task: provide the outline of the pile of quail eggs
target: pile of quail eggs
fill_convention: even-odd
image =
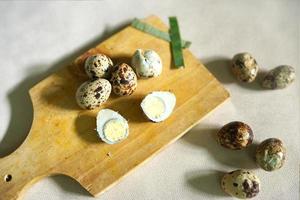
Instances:
[[[257,175],[253,172],[249,171],[245,169],[240,169],[227,173],[224,175],[221,181],[221,188],[228,194],[232,196],[237,198],[244,199],[255,197],[259,193],[261,189],[261,184],[259,179]],[[249,125],[239,121],[235,121],[227,124],[222,127],[217,133],[217,137],[219,144],[223,146],[232,150],[239,150],[244,149],[248,147],[252,144],[254,136],[253,132]],[[276,138],[269,138],[260,143],[256,149],[255,156],[255,160],[258,166],[267,171],[273,171],[281,168],[285,162],[286,156],[286,149],[283,144],[281,140]]]
[[[84,67],[85,73],[90,79],[79,86],[76,93],[76,101],[81,108],[91,110],[101,106],[108,100],[112,92],[118,96],[128,96],[134,93],[138,85],[138,78],[148,78],[160,76],[162,72],[162,61],[159,55],[155,51],[138,49],[133,55],[131,63],[132,67],[128,64],[124,63],[113,64],[112,60],[107,55],[101,54],[95,54],[90,56],[85,60]],[[108,144],[114,144],[120,142],[128,137],[129,133],[129,128],[128,121],[119,113],[110,109],[103,109],[98,112],[97,119],[97,127],[96,129],[100,138]],[[171,115],[176,103],[176,98],[174,94],[168,91],[154,91],[144,97],[141,103],[141,108],[147,118],[153,122],[160,122],[165,120]]]
[[[237,198],[244,199],[255,197],[259,192],[261,188],[260,180],[254,173],[244,169],[238,169],[224,175],[221,181],[221,187],[226,193]],[[217,140],[221,146],[234,150],[239,150],[247,148],[252,144],[254,135],[250,126],[242,122],[235,121],[227,124],[222,127],[217,134]],[[274,138],[269,138],[260,143],[256,149],[255,158],[257,165],[266,171],[273,171],[281,168],[285,162],[286,156],[286,149],[280,139]],[[232,63],[231,68],[233,73],[239,81],[247,83],[254,82],[259,72],[259,67],[255,58],[249,53],[238,53],[232,59]],[[261,82],[261,86],[266,89],[280,89],[288,87],[295,79],[295,71],[293,67],[286,65],[281,65],[269,71],[264,77]]]

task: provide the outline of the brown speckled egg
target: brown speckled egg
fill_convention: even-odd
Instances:
[[[90,80],[83,83],[77,90],[76,95],[76,99],[79,106],[84,109],[93,109],[100,106],[101,105],[105,102],[106,102],[110,95],[111,91],[111,86],[110,82],[105,79],[97,79],[93,80]]]
[[[252,172],[245,170],[235,170],[224,175],[221,181],[221,188],[228,194],[234,197],[241,199],[246,199],[256,197],[260,190],[260,181],[258,177]]]
[[[219,143],[223,146],[227,148],[235,150],[239,150],[244,148],[251,144],[252,144],[253,138],[253,133],[250,127],[246,124],[242,122],[234,121],[236,122],[231,122],[225,125],[221,128],[217,134],[218,140]]]
[[[285,88],[295,81],[295,77],[296,75],[295,70],[293,67],[286,65],[281,65],[269,71],[264,78],[262,82],[262,87],[269,89],[280,89]]]
[[[286,155],[286,150],[284,146],[283,145],[282,141],[276,138],[270,138],[265,140],[260,144],[259,145],[256,150],[256,156],[255,154],[257,164],[263,169],[267,171],[273,171],[281,168],[283,165],[285,161]]]
[[[131,67],[125,63],[122,63],[115,66],[112,73],[111,82],[113,90],[113,92],[117,95],[122,96],[126,95],[130,95],[133,93],[137,86],[137,77],[135,73]]]
[[[113,63],[111,59],[107,56],[103,54],[97,54],[88,57],[85,62],[85,69],[86,73],[89,77],[93,79],[98,78],[108,78],[110,75],[113,65]]]
[[[259,68],[257,63],[255,59],[253,58],[251,54],[247,53],[239,53],[234,56],[232,60],[232,71],[239,81],[246,82],[251,82],[255,80],[257,73]]]

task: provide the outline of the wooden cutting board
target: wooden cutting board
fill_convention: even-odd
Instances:
[[[32,100],[34,111],[34,119],[29,135],[21,146],[9,156],[0,159],[0,200],[18,199],[29,186],[44,177],[59,174],[70,176],[80,183],[88,192],[95,196],[103,192],[116,183],[136,167],[182,136],[202,118],[229,97],[228,93],[216,79],[199,61],[189,50],[184,50],[184,55],[186,67],[182,69],[171,69],[172,64],[169,43],[144,33],[129,26],[102,43],[80,56],[71,64],[51,75],[33,87],[29,92]],[[103,53],[112,58],[115,63],[121,61],[130,63],[130,58],[137,48],[153,49],[161,56],[163,63],[163,71],[160,77],[142,80],[138,80],[138,89],[129,97],[117,97],[113,96],[100,108],[90,111],[80,109],[76,104],[75,93],[79,85],[87,79],[83,71],[83,63],[86,57],[95,53]],[[118,111],[129,121],[130,133],[129,138],[119,144],[109,145],[101,142],[95,131],[96,125],[95,117],[101,108],[108,108]],[[165,121],[160,123],[149,122],[143,115],[139,105],[143,97],[150,92],[157,90],[167,90],[175,93],[177,100],[175,109],[171,116]],[[166,32],[168,27],[156,16],[147,17],[146,22]]]

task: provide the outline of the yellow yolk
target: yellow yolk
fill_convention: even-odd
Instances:
[[[126,125],[124,121],[117,119],[112,119],[108,121],[107,121],[104,126],[103,130],[104,134],[107,139],[107,140],[112,141],[117,141],[123,139],[126,134]]]
[[[165,105],[163,101],[160,98],[156,97],[148,97],[147,101],[145,101],[144,108],[145,113],[146,111],[146,115],[147,115],[151,118],[155,118],[155,119],[160,117],[165,111]]]

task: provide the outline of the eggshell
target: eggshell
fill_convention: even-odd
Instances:
[[[132,58],[132,67],[134,68],[136,72],[139,77],[147,77],[145,78],[152,77],[156,77],[160,75],[162,71],[162,62],[160,57],[155,51],[151,50],[147,50],[137,49]]]
[[[113,63],[111,59],[107,56],[103,54],[96,54],[87,58],[85,62],[85,69],[86,73],[89,77],[93,79],[98,78],[108,78],[110,75],[113,65]]]
[[[260,188],[261,186],[259,178],[252,172],[245,170],[236,170],[229,173],[226,173],[223,177],[221,181],[221,186],[224,191],[225,192],[230,195],[237,198],[241,199],[245,199],[255,197],[260,192]]]
[[[76,95],[76,99],[79,106],[84,109],[93,109],[100,106],[101,105],[105,102],[106,102],[110,95],[111,91],[111,85],[108,80],[102,79],[97,79],[93,80],[90,80],[83,83],[77,90]]]
[[[232,71],[239,81],[246,82],[251,82],[255,80],[259,68],[257,63],[255,59],[253,58],[251,54],[247,53],[239,53],[234,56],[232,60]]]
[[[122,96],[126,95],[130,95],[134,92],[137,87],[137,77],[135,73],[131,67],[125,63],[121,63],[121,64],[116,65],[113,70],[111,79],[110,79],[112,86],[113,92],[117,95]]]
[[[218,137],[218,142],[224,147],[235,150],[239,150],[245,148],[251,144],[252,144],[253,138],[253,132],[249,125],[246,124],[242,122],[234,121],[236,122],[231,122],[223,126],[219,131],[217,135]]]
[[[256,161],[259,166],[263,169],[267,171],[273,171],[281,168],[285,162],[286,156],[286,149],[283,145],[282,141],[276,138],[270,138],[265,140],[260,144],[259,145],[256,150]]]
[[[269,71],[262,81],[262,87],[269,89],[280,89],[285,88],[294,82],[296,76],[295,71],[296,70],[292,67],[287,65],[281,65],[283,66],[279,66]]]

